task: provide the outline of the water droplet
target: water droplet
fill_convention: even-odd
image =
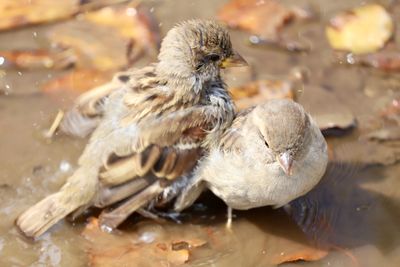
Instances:
[[[126,10],[126,14],[129,16],[135,16],[137,14],[137,10],[134,8],[129,8]]]
[[[112,227],[105,225],[102,224],[100,227],[100,229],[104,232],[108,233],[112,233],[113,229]]]
[[[5,58],[4,57],[0,57],[0,65],[3,65],[5,61]]]
[[[20,76],[22,76],[22,72],[19,71],[16,73]]]
[[[355,62],[355,61],[354,57],[352,53],[350,53],[346,55],[346,59],[347,63],[352,64],[356,63]]]
[[[153,6],[150,10],[151,14],[152,13],[154,12],[154,8]]]
[[[37,37],[37,32],[35,31],[32,33],[34,37]]]
[[[64,160],[62,161],[61,162],[59,168],[62,172],[67,172],[71,169],[71,165],[68,161]]]
[[[156,234],[151,232],[146,232],[142,234],[139,238],[139,240],[145,243],[150,243],[154,242],[154,241],[156,238]]]

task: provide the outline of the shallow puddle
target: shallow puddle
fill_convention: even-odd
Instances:
[[[292,53],[280,50],[248,46],[248,34],[232,30],[233,42],[238,51],[253,65],[257,78],[284,77],[295,67],[303,67],[309,74],[308,83],[298,92],[299,100],[313,116],[323,117],[327,114],[326,103],[331,101],[330,94],[334,95],[340,105],[347,108],[335,112],[339,118],[350,111],[357,119],[357,130],[346,132],[344,136],[328,137],[328,141],[336,157],[323,180],[313,191],[282,209],[263,208],[247,211],[234,212],[233,230],[225,229],[225,207],[220,201],[207,195],[191,210],[185,213],[183,225],[172,222],[159,223],[143,220],[134,215],[131,221],[123,225],[122,230],[130,233],[135,232],[134,242],[151,243],[163,238],[182,236],[189,238],[203,238],[207,244],[194,250],[185,266],[272,266],[298,253],[303,255],[320,253],[315,248],[329,253],[316,262],[286,263],[282,266],[398,266],[400,259],[400,164],[385,165],[391,158],[393,163],[400,158],[400,147],[398,143],[374,158],[375,150],[367,151],[358,138],[363,128],[389,101],[400,94],[400,74],[383,72],[356,66],[346,66],[334,63],[329,46],[324,35],[324,26],[330,17],[337,12],[369,1],[342,0],[332,1],[282,1],[298,5],[309,3],[317,9],[320,17],[303,25],[289,27],[288,32],[306,39],[312,46],[310,53]],[[86,222],[85,218],[75,223],[61,221],[35,243],[23,238],[14,226],[14,220],[21,212],[40,199],[57,190],[76,167],[76,162],[86,141],[60,136],[50,142],[42,137],[60,107],[65,108],[71,104],[72,96],[46,95],[41,92],[40,85],[53,78],[62,75],[63,71],[4,71],[0,70],[0,178],[0,266],[99,266],[95,258],[107,252],[106,246],[96,250],[82,233]],[[145,1],[157,18],[164,34],[175,22],[192,18],[215,18],[216,11],[227,1],[174,0],[166,1]],[[38,48],[41,44],[47,25],[0,33],[0,50]],[[150,260],[144,255],[135,256],[135,262],[129,262],[124,266],[167,266],[168,262]],[[138,62],[137,67],[146,64],[151,60],[147,58]],[[392,1],[375,1],[385,5]],[[321,97],[320,90],[329,92]],[[336,107],[329,107],[329,113]]]

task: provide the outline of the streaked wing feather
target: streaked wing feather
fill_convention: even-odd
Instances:
[[[226,151],[239,149],[241,147],[240,143],[243,137],[242,129],[244,124],[247,117],[246,115],[251,112],[252,108],[245,110],[237,114],[230,128],[227,129],[222,136],[221,140],[220,141],[220,147],[221,149]]]

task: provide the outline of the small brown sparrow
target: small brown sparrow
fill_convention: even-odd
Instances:
[[[328,159],[326,142],[314,120],[304,110],[302,106],[290,100],[271,100],[266,103],[244,111],[236,116],[231,127],[226,130],[217,146],[211,148],[208,155],[199,163],[189,184],[185,186],[175,203],[175,210],[180,211],[192,204],[204,189],[208,188],[231,208],[243,210],[270,205],[281,207],[294,199],[307,193],[320,181],[326,169]]]
[[[18,217],[16,224],[28,237],[36,237],[42,234],[61,219],[73,212],[78,213],[91,205],[104,206],[133,195],[128,201],[132,212],[144,205],[159,194],[174,179],[183,175],[194,167],[203,150],[219,140],[223,130],[229,126],[234,116],[234,106],[224,84],[220,76],[220,68],[245,64],[244,60],[233,50],[228,31],[212,21],[191,20],[180,24],[170,30],[164,38],[158,57],[158,62],[138,70],[133,70],[116,75],[114,82],[86,94],[79,99],[75,112],[89,121],[94,117],[93,123],[86,132],[94,131],[79,161],[79,167],[59,191],[45,198]],[[117,186],[128,182],[130,186],[123,186],[118,194],[111,194],[110,200],[101,188]],[[114,224],[121,222],[120,217]],[[114,211],[113,216],[119,215]]]

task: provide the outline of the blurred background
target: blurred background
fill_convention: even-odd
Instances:
[[[277,266],[398,266],[400,259],[400,136],[400,1],[317,0],[228,0],[209,1],[191,0],[144,0],[140,1],[114,0],[0,0],[0,266]],[[77,222],[62,222],[35,243],[23,238],[14,227],[14,220],[25,209],[48,194],[57,190],[73,171],[86,140],[52,132],[50,127],[58,111],[68,109],[79,94],[110,80],[115,72],[132,67],[140,67],[156,60],[161,39],[175,23],[192,18],[214,19],[230,28],[233,45],[249,63],[249,67],[233,69],[223,73],[238,109],[243,109],[272,98],[291,98],[301,103],[316,119],[328,142],[331,163],[321,183],[307,195],[296,200],[283,209],[264,208],[234,213],[233,231],[225,230],[225,205],[209,193],[184,214],[183,224],[150,222],[135,215],[114,235],[99,232],[88,216]]]

